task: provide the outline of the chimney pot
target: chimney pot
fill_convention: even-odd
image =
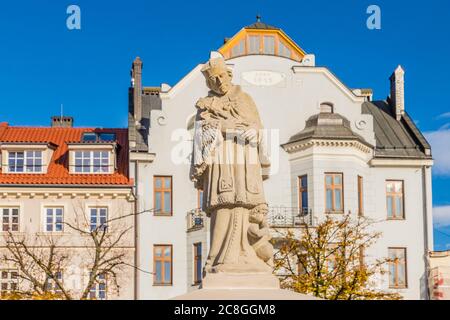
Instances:
[[[72,128],[73,126],[74,121],[73,117],[67,116],[54,116],[52,117],[51,118],[51,127],[55,127]]]

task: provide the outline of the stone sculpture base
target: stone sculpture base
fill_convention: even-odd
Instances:
[[[293,292],[288,290],[276,289],[200,289],[171,299],[174,300],[255,300],[253,301],[262,300],[321,300],[321,299],[311,296]]]
[[[201,288],[186,294],[173,298],[173,300],[321,300],[312,296],[296,293],[292,291],[280,289],[279,281],[274,275],[265,273],[240,274],[226,273],[208,273],[203,280]]]
[[[204,289],[276,289],[280,289],[279,280],[274,275],[266,273],[224,273],[220,272],[218,273],[207,273],[202,282],[201,288]]]

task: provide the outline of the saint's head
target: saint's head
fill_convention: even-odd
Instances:
[[[201,70],[206,79],[207,85],[211,90],[220,95],[225,95],[233,86],[231,82],[232,76],[232,72],[227,67],[223,58],[215,58],[209,60],[204,66]]]

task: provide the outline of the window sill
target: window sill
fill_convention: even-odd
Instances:
[[[27,234],[24,232],[17,231],[13,231],[10,233],[14,236],[24,236]],[[0,231],[0,236],[8,236],[9,234],[9,232],[7,231]]]
[[[63,232],[50,232],[43,231],[35,233],[37,234],[35,235],[39,236],[66,236],[71,234],[72,233],[61,231]]]
[[[174,215],[171,213],[156,213],[154,214],[153,215],[153,216],[162,217],[171,217]]]
[[[406,286],[389,286],[389,289],[398,290],[405,290],[409,288]]]
[[[404,217],[400,218],[392,218],[388,217],[387,220],[390,221],[405,221],[406,219]]]
[[[344,214],[344,211],[325,211],[325,214]]]
[[[153,286],[156,287],[169,287],[174,285],[172,283],[168,284],[165,284],[153,283]]]

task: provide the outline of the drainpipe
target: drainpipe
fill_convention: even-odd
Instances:
[[[429,284],[429,262],[428,258],[429,252],[429,246],[428,239],[429,233],[428,226],[429,228],[428,219],[429,215],[428,204],[429,200],[427,190],[428,192],[428,176],[427,167],[423,165],[422,169],[423,203],[423,211],[424,233],[424,248],[425,254],[424,258],[425,268],[425,288],[426,286],[425,295],[425,299],[428,300],[430,299]]]
[[[137,300],[139,299],[139,269],[138,271],[139,263],[139,222],[138,224],[139,218],[139,214],[140,210],[139,201],[138,181],[139,173],[139,162],[137,159],[135,162],[134,174],[135,184],[134,193],[135,191],[135,202],[134,206],[135,214],[134,220],[135,228],[134,247],[135,245],[134,266],[134,299]]]

